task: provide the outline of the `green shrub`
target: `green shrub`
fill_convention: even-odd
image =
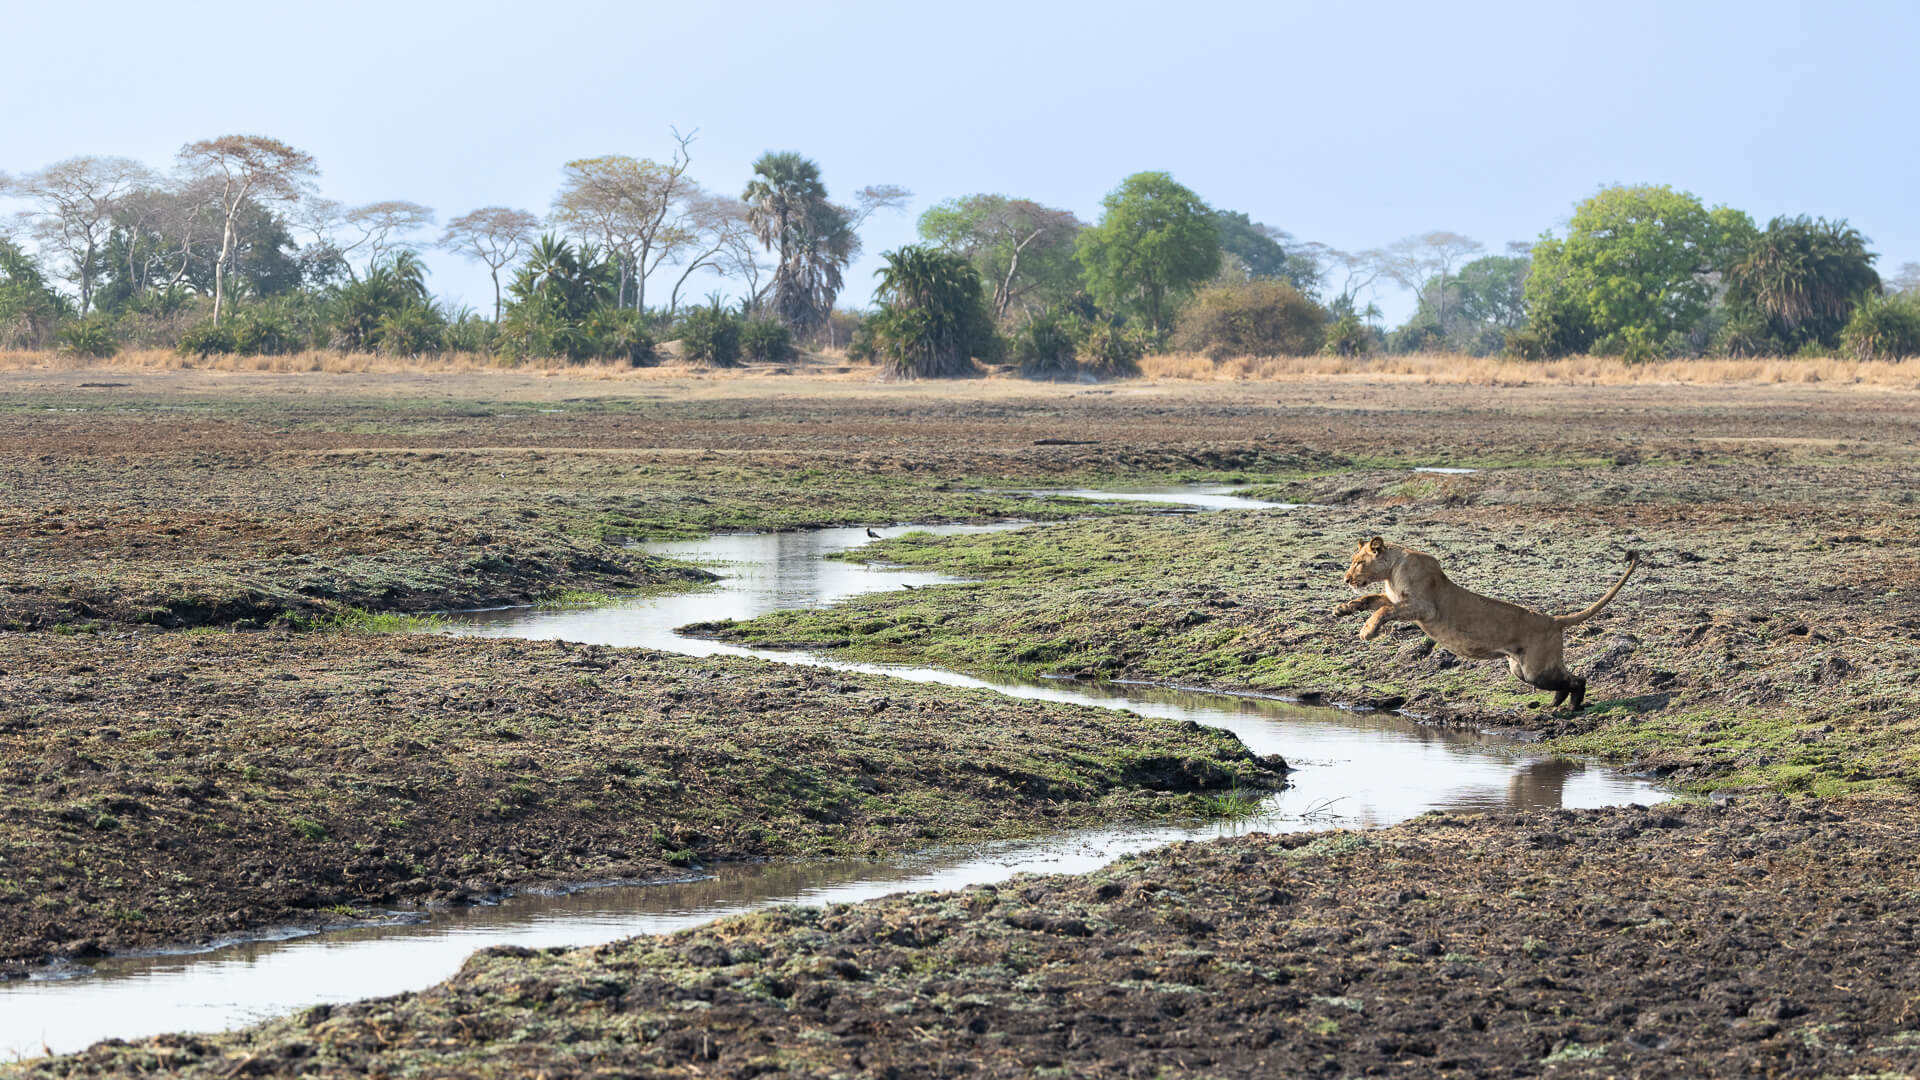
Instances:
[[[1896,360],[1920,355],[1920,294],[1908,291],[1885,296],[1869,295],[1856,306],[1840,335],[1843,350],[1860,360]]]
[[[1138,374],[1138,362],[1158,343],[1152,331],[1144,326],[1125,326],[1102,315],[1087,323],[1077,351],[1078,358],[1083,368],[1099,377],[1116,377]]]
[[[1504,351],[1508,356],[1530,361],[1541,361],[1548,357],[1548,343],[1541,333],[1532,329],[1509,330],[1504,337]]]
[[[1322,352],[1344,356],[1366,355],[1371,353],[1379,343],[1378,335],[1353,311],[1340,313],[1325,329],[1325,337]]]
[[[300,344],[289,320],[279,310],[252,309],[236,313],[230,324],[232,339],[232,351],[244,355],[276,355],[296,351]]]
[[[691,363],[717,367],[730,367],[738,364],[741,352],[742,321],[716,301],[708,305],[694,307],[683,317],[678,328],[678,338],[682,343],[684,359]]]
[[[745,320],[741,329],[740,340],[743,355],[750,361],[766,363],[788,363],[798,358],[798,353],[788,328],[775,320],[760,318]]]
[[[647,366],[656,362],[656,345],[649,316],[640,310],[627,308],[600,308],[586,319],[587,348],[599,359],[625,362],[633,367]]]
[[[1287,282],[1271,280],[1259,280],[1202,289],[1178,316],[1174,344],[1183,351],[1203,353],[1216,362],[1235,356],[1273,357],[1305,355],[1319,351],[1325,339],[1326,312]]]
[[[871,318],[863,318],[851,331],[845,351],[846,358],[850,361],[860,363],[875,363],[879,359],[874,337],[874,332]]]
[[[74,355],[95,358],[109,358],[119,352],[119,337],[112,319],[96,311],[84,318],[70,321],[60,326],[55,335],[59,351]]]
[[[384,313],[378,319],[371,342],[382,354],[400,356],[438,355],[444,348],[445,320],[434,306],[423,303],[412,303]]]
[[[236,350],[235,334],[231,323],[220,325],[207,322],[188,329],[182,336],[177,349],[180,354],[197,356],[203,359],[211,355],[233,354]]]
[[[1075,370],[1080,335],[1085,323],[1075,318],[1048,311],[1033,316],[1013,337],[1012,357],[1020,366],[1022,375],[1029,377],[1054,377]]]

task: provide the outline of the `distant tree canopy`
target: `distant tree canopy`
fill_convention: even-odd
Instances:
[[[870,184],[833,199],[818,162],[793,150],[763,153],[740,189],[705,190],[692,174],[692,135],[670,129],[673,141],[653,157],[609,152],[562,163],[548,214],[492,205],[452,215],[442,231],[431,205],[398,196],[346,207],[318,191],[319,165],[304,151],[264,135],[228,135],[183,145],[170,170],[119,157],[86,155],[1,175],[0,347],[49,348],[102,357],[126,345],[212,353],[337,348],[419,353],[443,350],[651,362],[655,340],[680,341],[679,356],[710,351],[709,363],[786,363],[803,345],[870,357],[889,349],[900,371],[971,370],[953,358],[1015,357],[1025,372],[1071,378],[1130,372],[1147,351],[1175,344],[1217,355],[1312,347],[1349,355],[1382,348],[1538,357],[1585,352],[1628,356],[1845,354],[1906,356],[1920,302],[1920,261],[1882,271],[1867,235],[1846,220],[1784,214],[1758,229],[1746,214],[1658,184],[1610,186],[1577,203],[1567,229],[1492,255],[1471,236],[1436,228],[1372,248],[1301,241],[1245,212],[1214,207],[1165,172],[1137,172],[1106,193],[1093,226],[1070,211],[1006,193],[973,193],[932,203],[917,218],[919,242],[889,252],[878,293],[846,295],[845,280],[870,217],[906,206],[913,193],[895,184]],[[425,271],[429,248],[487,267],[493,308],[479,313],[433,296]],[[984,325],[954,307],[960,263],[973,275]],[[1412,314],[1389,332],[1380,289],[1390,283],[1412,299]]]
[[[1180,306],[1193,289],[1216,274],[1221,260],[1220,234],[1213,211],[1204,201],[1165,172],[1145,172],[1132,175],[1104,198],[1102,220],[1080,233],[1076,250],[1089,293],[1101,307],[1139,317],[1157,331],[1168,331]]]
[[[65,306],[62,298],[46,284],[33,258],[10,240],[0,237],[0,347],[14,349],[44,348],[51,339],[55,324]]]
[[[1005,322],[1017,311],[1026,315],[1068,301],[1079,287],[1079,269],[1073,258],[1077,236],[1084,226],[1071,212],[1046,207],[1032,201],[984,193],[949,200],[924,211],[917,224],[921,240],[967,258],[990,290],[994,317]]]
[[[1502,255],[1479,258],[1462,266],[1455,274],[1439,274],[1427,280],[1419,290],[1417,309],[1407,322],[1391,334],[1390,345],[1396,352],[1443,350],[1485,356],[1504,350],[1508,334],[1527,326],[1525,288],[1531,262],[1527,256]]]
[[[1689,335],[1702,328],[1714,293],[1714,275],[1724,272],[1754,234],[1747,215],[1724,207],[1709,210],[1694,196],[1663,185],[1608,188],[1578,205],[1566,239],[1544,236],[1533,250],[1533,265],[1524,295],[1530,312],[1529,326],[1552,354],[1592,351],[1650,358],[1687,347]]]
[[[1242,280],[1255,281],[1268,280],[1285,281],[1304,294],[1317,288],[1319,275],[1315,261],[1304,254],[1290,252],[1283,242],[1291,242],[1292,237],[1284,231],[1261,223],[1253,222],[1245,212],[1215,210],[1214,217],[1223,264],[1222,270]]]
[[[1776,217],[1737,253],[1727,273],[1727,304],[1734,317],[1750,312],[1762,320],[1769,335],[1784,350],[1795,350],[1809,345],[1827,349],[1838,347],[1840,333],[1863,298],[1880,293],[1881,281],[1873,266],[1876,256],[1866,250],[1866,238],[1846,222],[1803,217]]]

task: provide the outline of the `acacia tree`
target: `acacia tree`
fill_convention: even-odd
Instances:
[[[450,221],[438,243],[441,248],[488,265],[495,293],[495,323],[499,322],[502,309],[502,296],[499,272],[515,261],[531,242],[540,221],[532,214],[521,210],[494,206],[477,209]]]
[[[213,244],[218,231],[215,193],[206,180],[174,184],[155,184],[129,193],[116,201],[112,233],[107,250],[113,264],[101,303],[130,300],[153,289],[166,290],[177,288],[185,281],[195,260],[202,257],[202,249]]]
[[[631,282],[635,309],[645,308],[645,283],[660,264],[673,258],[698,237],[687,215],[700,190],[686,174],[691,162],[689,147],[697,132],[682,134],[673,130],[676,147],[668,163],[616,155],[570,161],[563,168],[565,179],[554,201],[554,219],[585,239],[595,241],[614,255],[620,267],[615,306],[623,306]]]
[[[1415,292],[1424,303],[1431,292],[1436,315],[1436,324],[1441,336],[1449,333],[1448,315],[1450,282],[1454,266],[1461,258],[1483,251],[1483,244],[1459,234],[1441,229],[1400,239],[1388,248],[1382,264],[1383,272],[1401,286]],[[1437,283],[1437,287],[1429,288],[1430,283]]]
[[[1217,272],[1220,261],[1219,236],[1211,208],[1192,191],[1177,183],[1166,172],[1142,172],[1129,177],[1104,199],[1101,222],[1079,233],[1075,251],[1094,299],[1104,307],[1119,310],[1129,309],[1144,318],[1157,332],[1168,330],[1181,299]]]
[[[1310,242],[1300,246],[1302,255],[1314,262],[1315,276],[1329,291],[1330,295],[1324,294],[1328,308],[1336,313],[1353,312],[1372,317],[1378,313],[1371,294],[1375,284],[1382,275],[1387,258],[1386,253],[1378,249],[1352,251],[1336,248],[1320,242]],[[1362,293],[1370,293],[1368,302],[1363,308],[1358,300]]]
[[[41,210],[35,221],[35,233],[46,248],[58,253],[68,266],[67,275],[78,291],[82,318],[92,307],[94,286],[105,270],[102,254],[114,226],[115,215],[122,200],[154,180],[152,171],[138,161],[122,157],[81,156],[59,162],[15,179],[8,186],[17,195],[37,203]]]
[[[369,270],[383,262],[389,254],[404,250],[411,251],[414,246],[400,237],[435,224],[436,218],[432,208],[407,200],[382,200],[345,211],[339,219],[342,224],[358,232],[360,236],[351,243],[335,246],[336,253],[343,259],[353,252],[364,248]]]
[[[759,259],[760,249],[745,205],[739,200],[702,192],[689,199],[686,221],[696,239],[684,250],[679,264],[681,271],[670,293],[668,312],[677,311],[681,292],[695,272],[704,268],[722,277],[739,277],[746,294],[743,300],[743,308],[750,312],[758,309],[771,282],[767,268]]]
[[[1083,225],[1072,212],[1046,207],[1036,202],[993,194],[977,194],[949,200],[926,210],[917,222],[921,239],[967,258],[993,290],[992,307],[996,320],[1005,321],[1016,302],[1024,306],[1039,292],[1070,292],[1074,274],[1073,254],[1076,236]]]
[[[220,206],[223,217],[221,252],[215,262],[215,298],[213,321],[217,327],[223,309],[225,268],[232,255],[235,241],[235,223],[243,208],[253,203],[296,202],[307,190],[318,173],[313,157],[269,136],[230,135],[186,144],[179,153],[181,164],[193,173],[220,181]]]

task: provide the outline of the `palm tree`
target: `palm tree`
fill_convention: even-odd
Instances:
[[[748,183],[741,197],[748,205],[748,224],[756,238],[778,257],[773,286],[774,311],[800,336],[824,323],[843,282],[843,272],[853,253],[854,237],[848,213],[829,202],[817,163],[791,151],[764,153],[754,166],[755,178]]]
[[[1770,331],[1788,350],[1810,342],[1833,348],[1852,311],[1863,296],[1880,292],[1881,282],[1871,265],[1876,256],[1865,249],[1866,238],[1843,220],[1812,219],[1805,216],[1774,218],[1729,272],[1729,286],[1735,300],[1752,305],[1766,321]]]
[[[992,320],[984,298],[980,276],[970,261],[956,253],[924,246],[908,246],[883,254],[887,265],[876,274],[881,280],[875,296],[886,309],[876,320],[874,331],[876,349],[892,374],[905,377],[954,377],[972,372],[972,359],[992,344]]]

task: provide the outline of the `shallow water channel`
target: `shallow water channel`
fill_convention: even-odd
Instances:
[[[648,544],[649,551],[706,565],[726,576],[715,588],[586,609],[509,609],[461,614],[453,632],[638,646],[696,655],[737,654],[963,687],[983,687],[1019,697],[1121,709],[1227,728],[1259,753],[1281,753],[1296,767],[1290,788],[1265,798],[1254,815],[1235,821],[1071,831],[1038,840],[935,850],[877,861],[718,866],[696,880],[515,897],[499,905],[443,912],[409,922],[231,945],[210,952],[105,960],[80,977],[0,984],[0,1060],[82,1048],[102,1038],[230,1028],[314,1004],[343,1002],[426,987],[452,974],[471,951],[488,945],[582,945],[683,928],[769,904],[849,902],[903,890],[940,889],[1000,880],[1019,872],[1082,872],[1165,842],[1261,831],[1390,824],[1432,809],[1473,810],[1578,807],[1658,802],[1665,797],[1656,786],[1620,771],[1532,754],[1524,744],[1498,735],[1434,729],[1392,715],[1308,707],[1271,698],[1232,696],[1145,685],[1052,680],[1031,683],[985,680],[936,669],[871,665],[680,637],[674,628],[691,623],[831,604],[859,594],[951,581],[930,573],[827,559],[827,555],[870,543],[864,527],[720,536],[700,541]],[[1205,487],[1128,491],[1124,495],[1226,512],[1293,511]],[[916,531],[951,534],[1040,526],[1011,524],[916,527]]]

